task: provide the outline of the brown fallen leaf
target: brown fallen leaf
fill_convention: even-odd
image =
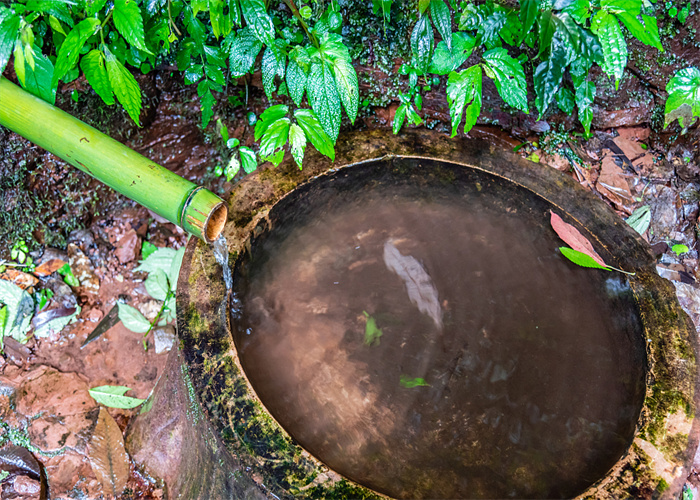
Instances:
[[[34,276],[30,274],[22,272],[12,268],[7,268],[4,272],[0,274],[0,279],[2,279],[13,282],[13,283],[21,288],[21,289],[26,290],[36,285],[39,280]]]
[[[552,227],[561,239],[569,245],[573,249],[589,256],[602,266],[609,267],[595,250],[589,240],[582,235],[577,229],[568,223],[564,222],[562,218],[553,212],[551,212],[550,222]]]
[[[124,447],[122,432],[117,424],[105,407],[101,407],[90,444],[89,451],[89,456],[92,468],[104,491],[117,498],[125,488],[129,477],[130,459]]]
[[[604,196],[628,213],[632,212],[630,206],[635,203],[627,178],[623,171],[615,162],[613,155],[609,154],[602,159],[601,171],[596,184],[597,190]]]
[[[34,276],[43,277],[48,276],[52,274],[62,267],[66,262],[61,259],[54,258],[42,263],[34,269]]]

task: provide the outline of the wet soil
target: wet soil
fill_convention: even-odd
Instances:
[[[146,398],[162,372],[167,354],[156,354],[152,339],[146,352],[141,345],[141,334],[134,334],[118,324],[81,350],[79,346],[120,298],[148,313],[154,306],[145,292],[142,273],[134,273],[142,241],[175,248],[185,243],[185,236],[175,227],[162,221],[9,131],[0,128],[0,257],[7,258],[11,244],[21,238],[31,244],[36,263],[78,255],[71,243],[87,258],[82,286],[71,289],[54,274],[31,286],[57,290],[52,308],[82,306],[77,322],[44,338],[33,338],[25,345],[7,343],[0,360],[0,442],[14,441],[33,448],[36,457],[46,466],[53,487],[52,498],[101,498],[102,492],[86,455],[98,408],[86,390],[104,384],[131,386],[131,395]],[[628,100],[606,106],[602,100],[593,138],[584,140],[552,125],[546,138],[534,132],[540,126],[514,118],[493,105],[507,132],[495,126],[478,126],[469,135],[488,139],[495,147],[511,149],[524,143],[519,152],[572,176],[626,217],[642,204],[651,206],[652,224],[644,236],[658,252],[660,273],[676,282],[683,306],[699,321],[700,299],[697,242],[697,225],[700,175],[697,127],[681,137],[671,126],[670,132],[652,131],[653,106],[640,97],[639,78],[630,75],[621,85],[629,85]],[[166,70],[139,78],[148,103],[141,130],[130,124],[124,112],[104,107],[80,79],[60,91],[58,105],[174,171],[217,192],[225,193],[231,186],[211,173],[216,165],[228,160],[212,125],[202,132],[196,92]],[[267,104],[256,80],[250,81],[248,106],[231,106],[222,95],[214,113],[229,126],[229,134],[248,146],[253,144],[252,129],[244,119],[249,110],[259,113]],[[163,486],[134,466],[125,498],[162,498]],[[358,127],[390,127],[396,105],[386,102],[362,108]],[[432,127],[448,127],[443,89],[437,89],[434,103],[427,97],[424,105]],[[3,483],[3,498],[29,498],[30,480],[26,478]],[[123,430],[134,415],[134,411],[110,410]],[[686,244],[691,250],[679,256],[670,250],[674,243]],[[246,87],[230,87],[225,96],[242,96]],[[70,97],[73,89],[78,91],[77,103]],[[699,483],[694,473],[690,482]]]

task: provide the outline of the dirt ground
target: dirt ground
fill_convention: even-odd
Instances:
[[[142,244],[147,241],[159,247],[179,248],[187,242],[182,231],[103,187],[9,131],[0,129],[0,211],[5,212],[0,257],[7,258],[10,244],[18,238],[29,240],[35,262],[49,271],[52,259],[69,262],[81,286],[70,287],[54,272],[39,276],[5,272],[0,277],[37,290],[50,289],[55,293],[49,305],[34,318],[45,319],[49,310],[56,316],[80,305],[77,321],[42,338],[33,337],[24,345],[8,339],[0,359],[0,446],[16,446],[30,451],[47,473],[52,499],[93,499],[110,497],[91,466],[88,449],[98,420],[99,406],[87,393],[90,388],[103,385],[122,385],[131,388],[130,396],[146,398],[158,381],[173,340],[164,334],[157,346],[152,333],[144,350],[141,334],[131,332],[119,322],[81,349],[84,340],[120,300],[136,307],[147,317],[153,317],[158,308],[143,287],[144,273],[134,271],[140,260]],[[681,137],[657,134],[644,122],[625,127],[599,129],[589,141],[554,128],[545,137],[514,129],[509,132],[486,126],[477,127],[470,135],[484,139],[569,174],[627,218],[638,207],[649,205],[652,224],[644,236],[659,256],[658,273],[675,282],[681,303],[700,329],[700,297],[697,241],[700,170],[698,166],[698,128]],[[120,111],[102,111],[80,80],[64,90],[58,104],[162,165],[223,195],[232,186],[211,173],[226,158],[212,126],[203,132],[199,127],[199,106],[193,89],[183,88],[179,82],[163,73],[143,78],[149,102],[143,129],[134,128]],[[40,498],[40,471],[32,469],[29,457],[2,482],[2,499]],[[220,105],[215,112],[229,127],[229,135],[251,145],[252,129],[244,118],[248,110],[258,111],[265,104],[256,90],[246,109]],[[165,487],[132,462],[127,486],[120,498],[165,498]],[[395,107],[367,110],[360,126],[389,127]],[[108,409],[122,433],[139,410]],[[690,250],[679,256],[670,249],[675,244],[686,244]],[[697,488],[700,478],[694,469],[687,486]],[[73,89],[80,91],[77,104],[68,97]],[[16,173],[21,163],[24,174]]]

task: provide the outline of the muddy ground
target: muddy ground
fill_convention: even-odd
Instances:
[[[110,497],[91,466],[88,448],[98,421],[99,406],[89,395],[87,389],[102,385],[122,385],[131,388],[130,396],[146,398],[157,383],[173,340],[166,331],[149,335],[147,349],[142,346],[142,334],[130,332],[119,322],[81,349],[83,342],[119,300],[134,306],[151,318],[159,309],[143,288],[144,273],[136,272],[143,241],[159,247],[180,248],[187,240],[182,231],[122,197],[11,132],[0,128],[0,258],[8,259],[11,245],[21,238],[27,242],[35,262],[47,273],[4,272],[0,277],[35,290],[52,289],[55,296],[35,318],[46,319],[50,310],[57,316],[80,305],[76,322],[40,338],[34,336],[24,345],[8,340],[0,359],[0,445],[28,448],[45,469],[53,498],[88,499]],[[601,109],[593,137],[587,140],[553,122],[545,135],[511,121],[508,130],[482,124],[469,134],[547,165],[575,178],[626,218],[638,207],[649,205],[652,225],[644,235],[659,256],[659,274],[675,282],[681,302],[700,328],[700,298],[697,242],[700,171],[698,164],[698,128],[692,129],[684,136],[651,130],[649,114],[641,113],[629,106],[610,114]],[[121,111],[104,107],[81,79],[62,89],[57,104],[173,171],[224,195],[232,186],[211,172],[228,158],[213,125],[201,131],[197,94],[166,70],[140,78],[147,104],[141,129],[136,128]],[[230,136],[252,146],[252,129],[245,117],[249,110],[258,113],[267,105],[255,82],[250,82],[248,106],[232,106],[221,98],[215,114],[228,126]],[[16,470],[2,482],[2,499],[39,498],[40,482],[30,467]],[[127,487],[121,498],[165,498],[167,487],[132,462]],[[390,127],[396,105],[364,108],[357,127]],[[70,287],[52,270],[50,260],[69,262],[81,285]],[[108,409],[122,433],[139,410]],[[432,112],[438,128],[446,126],[440,119],[442,103],[438,102],[426,112]],[[685,244],[690,250],[679,256],[670,249],[675,244]],[[228,88],[228,95],[242,96],[244,87]],[[700,481],[694,470],[688,486],[695,488]]]

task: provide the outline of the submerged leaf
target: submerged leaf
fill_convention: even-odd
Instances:
[[[420,311],[432,318],[437,328],[442,330],[442,310],[439,303],[437,290],[432,280],[418,260],[411,256],[403,256],[391,240],[386,240],[384,247],[383,259],[387,268],[399,276],[404,282],[410,301],[417,306]]]
[[[562,218],[553,212],[551,212],[550,220],[552,227],[562,240],[571,246],[576,252],[586,254],[600,266],[605,267],[609,267],[593,248],[592,244],[573,226],[563,221]]]
[[[407,388],[412,388],[422,386],[429,386],[431,385],[424,380],[426,379],[415,377],[417,378],[412,378],[406,375],[401,374],[400,379],[400,386]]]
[[[366,318],[366,325],[364,339],[364,344],[368,346],[376,345],[380,345],[380,338],[383,334],[382,330],[378,328],[376,324],[376,320],[365,311],[363,313]]]
[[[123,438],[120,428],[105,408],[101,408],[89,447],[89,458],[93,470],[104,491],[114,497],[119,497],[125,488],[129,477],[130,463],[129,457],[125,450]]]

